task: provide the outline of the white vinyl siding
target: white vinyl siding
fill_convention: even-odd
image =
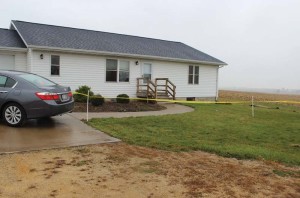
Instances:
[[[83,85],[87,85],[91,87],[93,92],[97,94],[101,94],[106,97],[116,97],[118,94],[125,93],[132,97],[135,97],[136,91],[136,78],[140,76],[140,72],[139,67],[134,64],[137,59],[127,59],[130,63],[129,65],[130,75],[129,82],[125,83],[112,83],[106,82],[106,59],[110,59],[108,57],[99,56],[93,55],[86,55],[63,53],[58,54],[60,57],[60,76],[50,76],[50,57],[51,53],[43,52],[37,52],[33,51],[33,61],[32,68],[31,72],[41,75],[61,85],[70,86],[73,91],[79,87]],[[41,53],[45,54],[43,60],[39,57]],[[112,57],[111,59],[118,59]]]
[[[158,78],[162,78],[166,77],[173,82],[176,86],[176,98],[183,97],[216,97],[217,77],[217,72],[218,66],[203,65],[199,65],[199,84],[193,85],[192,86],[188,84],[187,76],[189,67],[187,67],[191,64],[168,62],[155,61],[152,65],[153,65],[153,75],[152,79]]]
[[[33,54],[32,49],[29,48],[27,52],[27,70],[28,72],[32,72],[33,57]]]
[[[14,70],[23,71],[27,71],[27,58],[26,53],[25,53],[8,52],[5,54],[0,54],[0,69],[5,70]]]
[[[15,57],[15,70],[22,71],[27,71],[27,57],[26,53],[21,53],[23,54],[19,53],[21,54],[16,54]]]
[[[176,86],[176,97],[216,97],[217,77],[217,66],[199,65],[199,84],[193,85],[194,86],[189,85],[187,79],[188,69],[190,64],[186,63],[179,63],[163,61],[133,59],[127,58],[122,58],[120,60],[129,61],[129,82],[125,83],[114,83],[106,82],[106,59],[114,59],[119,60],[119,58],[115,57],[109,57],[97,55],[89,55],[65,53],[57,53],[60,57],[60,76],[51,76],[50,67],[51,62],[50,58],[52,53],[48,52],[34,51],[32,53],[32,59],[31,72],[41,75],[62,85],[70,86],[73,91],[83,85],[87,85],[91,87],[95,94],[100,94],[106,97],[115,97],[119,94],[124,93],[132,97],[136,97],[136,79],[142,76],[141,69],[141,65],[134,64],[137,60],[142,63],[145,62],[151,62],[152,68],[152,81],[156,78],[169,78]],[[40,54],[44,55],[44,59],[40,59]]]
[[[14,55],[12,55],[0,54],[0,69],[5,70],[13,70],[15,67],[15,59]]]

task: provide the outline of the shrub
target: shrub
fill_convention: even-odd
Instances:
[[[119,94],[116,99],[117,103],[129,103],[130,101],[129,96],[126,94]]]
[[[89,95],[92,96],[95,94],[91,91],[91,87],[90,87],[86,85],[82,85],[84,86],[79,86],[79,88],[75,90],[75,92],[85,94],[87,95],[88,93],[89,90]],[[86,103],[87,99],[88,98],[84,95],[76,94],[74,94],[74,98],[75,102],[81,102]]]
[[[92,96],[90,100],[92,105],[95,106],[99,106],[103,104],[104,103],[104,99],[100,94],[96,94],[98,95],[94,95],[93,98]]]

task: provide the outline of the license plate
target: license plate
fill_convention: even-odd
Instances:
[[[69,98],[68,94],[65,94],[61,95],[61,97],[62,101],[66,101],[70,99]]]

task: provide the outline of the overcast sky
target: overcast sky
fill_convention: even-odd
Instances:
[[[170,40],[183,42],[199,50],[209,54],[229,64],[220,70],[220,87],[271,88],[281,88],[300,89],[300,0],[50,0],[46,1],[40,0],[1,0],[0,13],[0,28],[8,28],[11,20],[18,20],[96,30]]]

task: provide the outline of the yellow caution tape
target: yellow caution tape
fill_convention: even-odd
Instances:
[[[179,100],[161,99],[143,98],[129,98],[121,97],[111,98],[95,96],[90,96],[88,97],[91,98],[95,98],[114,99],[118,98],[122,99],[137,100],[149,101],[166,102],[177,103],[181,103],[200,104],[238,104],[245,103],[249,103],[252,101],[226,101],[222,102],[210,101],[193,101]],[[254,101],[257,103],[278,103],[295,104],[300,104],[300,101]],[[81,95],[87,97],[89,95],[81,93],[77,92],[72,92],[74,96],[75,95]]]

